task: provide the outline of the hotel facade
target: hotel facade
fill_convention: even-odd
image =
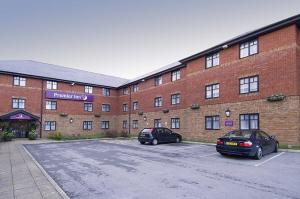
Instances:
[[[147,127],[168,127],[181,134],[184,139],[212,141],[231,130],[238,129],[260,129],[277,136],[278,140],[283,144],[300,145],[300,14],[239,36],[196,54],[173,63],[136,79],[130,80],[74,69],[39,62],[22,60],[8,61],[0,61],[0,132],[11,128],[17,137],[26,137],[30,129],[36,128],[42,137],[47,137],[50,132],[57,132],[72,135],[95,133],[112,133],[137,135],[140,130]]]

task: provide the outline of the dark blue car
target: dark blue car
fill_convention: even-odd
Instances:
[[[216,151],[223,155],[233,155],[250,156],[256,159],[260,159],[266,154],[278,151],[279,142],[275,138],[274,136],[270,136],[263,131],[259,130],[236,130],[228,133],[222,137],[217,140]]]
[[[169,143],[174,142],[178,143],[181,142],[182,138],[182,137],[180,134],[176,133],[171,130],[167,128],[160,127],[158,128],[146,128],[144,129],[139,133],[138,140],[141,144],[149,143],[155,145],[159,144],[160,143]]]

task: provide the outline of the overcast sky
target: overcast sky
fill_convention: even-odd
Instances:
[[[127,78],[133,78],[206,49],[240,34],[300,13],[300,0],[253,0],[247,1],[235,0],[96,0],[0,0],[0,60],[20,59],[33,60],[70,67]]]

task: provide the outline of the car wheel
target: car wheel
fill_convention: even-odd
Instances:
[[[176,138],[176,143],[180,143],[181,141],[179,137]]]
[[[262,158],[263,154],[262,148],[260,146],[257,150],[257,151],[254,158],[258,160],[260,160]]]
[[[277,153],[278,152],[279,144],[280,143],[276,143],[275,150],[274,148],[274,153]]]
[[[143,145],[146,143],[142,141],[139,143]]]
[[[158,140],[157,139],[153,139],[152,143],[153,145],[157,145],[158,144]]]

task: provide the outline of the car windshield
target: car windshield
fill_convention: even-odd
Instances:
[[[247,131],[232,131],[228,133],[223,137],[229,138],[233,138],[237,137],[241,138],[245,138],[249,139],[251,137],[252,133],[253,132]]]
[[[144,129],[143,128],[142,133],[151,133],[153,129]]]

